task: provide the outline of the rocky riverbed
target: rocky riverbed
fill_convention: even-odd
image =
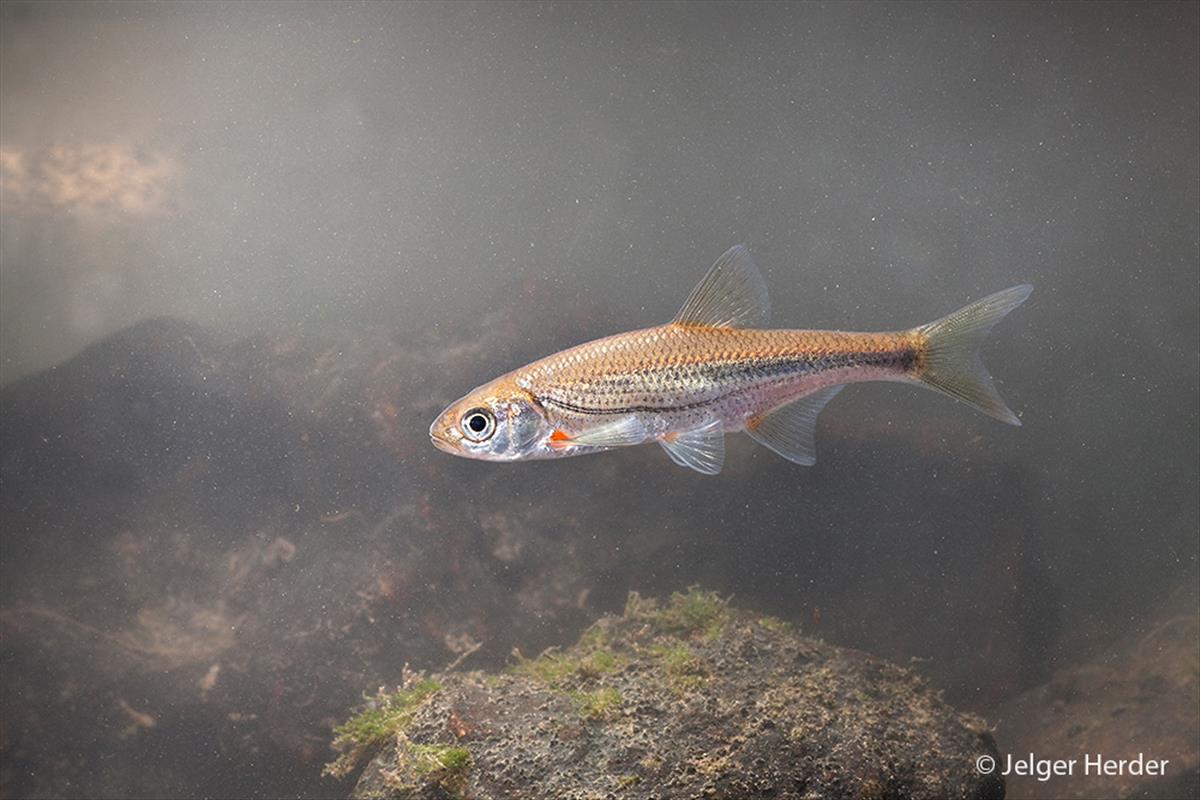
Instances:
[[[367,709],[338,729],[343,756],[328,769],[341,775],[373,745],[380,748],[353,790],[354,798],[755,798],[964,798],[997,800],[1005,795],[1003,779],[980,776],[973,767],[979,754],[997,755],[993,740],[983,720],[954,711],[916,674],[860,652],[836,647],[796,632],[785,622],[731,607],[715,594],[694,588],[660,603],[631,594],[623,615],[601,618],[570,649],[548,651],[533,659],[518,658],[506,673],[455,672],[409,677],[406,686],[374,698]]]

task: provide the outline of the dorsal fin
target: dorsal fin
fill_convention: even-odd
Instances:
[[[760,328],[766,326],[769,316],[769,300],[766,284],[746,248],[737,244],[721,256],[691,293],[673,322],[678,325],[738,328]]]

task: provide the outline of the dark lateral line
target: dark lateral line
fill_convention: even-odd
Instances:
[[[632,406],[609,410],[576,405],[562,401],[552,397],[538,397],[539,402],[552,404],[569,411],[586,415],[599,415],[635,413],[674,412],[687,411],[718,403],[741,390],[735,389],[702,402],[662,406]],[[791,362],[786,362],[780,359],[779,364],[765,365],[761,364],[744,367],[743,371],[747,369],[760,369],[764,366],[790,365]]]
[[[718,403],[741,390],[735,389],[702,402],[675,405],[659,406],[632,406],[609,410],[576,405],[547,396],[537,398],[542,404],[549,403],[565,410],[586,415],[599,415],[635,413],[674,412],[687,411]],[[743,371],[747,369],[760,369],[766,366],[778,366],[778,364],[760,364],[744,366]],[[779,359],[779,364],[791,364],[790,360]]]
[[[540,397],[536,399],[544,405],[549,404],[571,412],[587,415],[603,415],[618,414],[685,411],[703,407],[720,401],[732,393],[728,393],[702,402],[672,406],[632,406],[613,409],[599,409],[576,405],[548,397]]]
[[[542,404],[549,403],[565,410],[586,415],[602,415],[632,413],[676,412],[688,411],[721,402],[741,390],[736,389],[702,402],[663,406],[632,406],[609,410],[576,405],[547,396],[537,398]],[[743,366],[739,372],[767,369],[791,366],[795,362],[791,359],[781,357]]]
[[[573,404],[547,396],[535,397],[536,401],[543,405],[549,404],[571,412],[587,415],[613,415],[629,413],[675,412],[688,411],[721,402],[741,390],[734,390],[702,402],[664,406],[631,406],[613,409],[601,409]],[[871,352],[855,354],[858,358],[874,366],[888,366],[887,361],[894,360],[901,369],[910,369],[914,354],[905,350],[898,354],[892,351]],[[843,354],[834,357],[843,363],[830,364],[819,370],[806,370],[823,372],[832,369],[845,368],[849,359],[847,355]],[[792,362],[780,359],[780,363],[790,366]],[[750,368],[763,368],[761,363]]]

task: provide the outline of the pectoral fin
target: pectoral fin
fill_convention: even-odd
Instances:
[[[745,247],[737,244],[719,258],[692,292],[673,322],[678,325],[741,328],[765,328],[769,315],[769,299],[765,282]]]
[[[573,445],[582,445],[606,447],[614,447],[638,444],[646,440],[648,435],[644,425],[635,415],[627,415],[577,434],[568,434],[562,431],[555,431],[550,438],[551,446],[562,447]]]
[[[844,385],[837,385],[820,390],[766,414],[749,420],[746,425],[746,433],[756,441],[772,450],[786,459],[801,465],[810,466],[816,462],[815,443],[815,431],[817,417],[826,404],[842,389]]]
[[[700,428],[669,435],[658,441],[674,463],[681,466],[690,468],[706,475],[715,475],[722,470],[724,455],[724,433],[720,420],[715,420]]]

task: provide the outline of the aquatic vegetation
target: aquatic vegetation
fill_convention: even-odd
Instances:
[[[587,721],[602,721],[614,718],[620,711],[623,700],[620,691],[614,688],[583,689],[578,687],[620,670],[628,659],[597,646],[602,639],[594,634],[569,651],[548,650],[535,659],[523,659],[509,669],[509,674],[533,677],[556,693],[570,698],[579,714]]]
[[[470,751],[463,747],[442,745],[405,743],[404,750],[412,774],[426,784],[432,783],[445,790],[457,793],[461,792],[465,786],[471,761]]]
[[[548,650],[535,659],[523,659],[511,668],[512,673],[529,675],[552,687],[558,688],[572,679],[580,678],[585,679],[596,678],[611,673],[621,666],[621,659],[608,650],[597,649],[580,656],[571,656],[560,651]]]
[[[581,650],[592,651],[602,649],[612,649],[612,618],[602,618],[590,627],[581,635],[578,646]]]
[[[659,661],[669,686],[678,693],[682,694],[695,690],[704,683],[706,670],[702,661],[685,644],[672,647],[657,647],[652,651]]]
[[[649,623],[661,632],[679,635],[697,635],[706,640],[711,640],[721,634],[728,620],[726,608],[728,600],[722,598],[715,592],[701,590],[691,585],[685,593],[673,592],[665,607],[661,607],[655,600],[642,598],[635,592],[631,593],[625,607],[624,615],[625,619],[638,619]]]
[[[621,711],[623,704],[623,697],[621,691],[613,687],[603,687],[593,691],[572,692],[568,694],[574,702],[578,713],[589,721],[602,721],[614,719]]]
[[[334,728],[333,748],[343,751],[335,760],[325,766],[323,773],[336,777],[341,777],[349,773],[372,751],[399,734],[411,723],[415,711],[429,697],[441,689],[441,684],[432,680],[424,679],[392,693],[378,692],[374,698],[368,698],[366,709],[346,722]]]
[[[814,796],[843,799],[879,796],[880,786],[895,796],[988,796],[984,779],[972,767],[977,754],[996,752],[987,731],[951,709],[915,674],[861,653],[802,636],[759,615],[733,609],[720,595],[693,587],[659,602],[631,594],[622,617],[609,617],[586,631],[577,644],[520,661],[500,675],[448,672],[435,677],[446,685],[413,712],[412,720],[364,771],[352,797],[508,797],[517,786],[529,797],[645,796],[668,783],[680,797],[705,796],[713,786],[727,787],[730,798],[786,792],[796,785],[810,787]]]
[[[723,630],[726,620],[726,602],[714,592],[704,592],[693,586],[684,594],[672,593],[668,607],[660,614],[660,624],[668,630],[687,633],[698,633],[708,640],[714,638]]]
[[[576,648],[571,654],[551,650],[544,653],[536,659],[524,659],[509,669],[510,674],[523,675],[535,678],[557,693],[566,695],[572,700],[579,714],[588,721],[602,721],[615,717],[620,711],[622,700],[619,690],[609,687],[587,690],[569,688],[613,673],[624,665],[625,659],[605,649],[595,649],[578,656],[577,651],[584,648]]]
[[[791,623],[773,616],[765,616],[758,619],[758,624],[766,629],[776,633],[788,633],[792,631],[793,627]]]
[[[451,746],[415,744],[409,744],[407,748],[409,753],[413,760],[413,770],[419,774],[427,774],[440,771],[457,771],[466,768],[470,760],[470,752],[466,748]]]
[[[588,657],[581,659],[581,663],[578,669],[580,675],[584,677],[595,677],[615,671],[619,664],[619,659],[611,653],[605,650],[598,650],[591,653]]]

